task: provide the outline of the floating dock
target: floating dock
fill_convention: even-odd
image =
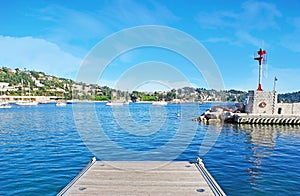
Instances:
[[[267,114],[246,114],[240,113],[242,114],[236,114],[234,117],[234,122],[240,124],[271,124],[290,125],[300,125],[300,115],[285,115],[275,114],[271,115]]]
[[[58,196],[65,195],[226,195],[207,170],[199,157],[195,163],[185,162],[113,162],[107,162],[97,161],[94,157],[91,162],[62,190],[58,194]]]

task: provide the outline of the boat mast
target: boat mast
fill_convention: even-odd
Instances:
[[[23,79],[21,79],[21,99],[23,102],[24,97],[23,99],[24,94],[23,83]]]

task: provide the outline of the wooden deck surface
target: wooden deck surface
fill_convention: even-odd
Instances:
[[[96,161],[65,193],[65,195],[215,195],[199,171],[195,163],[183,162],[100,162]]]

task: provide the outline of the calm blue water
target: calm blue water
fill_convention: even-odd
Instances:
[[[226,125],[222,126],[210,125],[203,125],[190,121],[195,117],[193,112],[196,107],[197,116],[210,107],[209,103],[204,105],[186,104],[184,108],[177,105],[169,105],[165,107],[154,107],[149,104],[133,104],[116,108],[107,107],[102,103],[91,104],[84,103],[80,104],[68,105],[66,107],[57,107],[53,104],[47,104],[34,107],[20,107],[14,106],[10,109],[0,109],[0,120],[0,195],[56,195],[70,180],[74,178],[94,155],[103,160],[168,160],[174,156],[178,160],[194,160],[200,155],[207,168],[228,195],[298,195],[300,184],[300,128],[289,126],[246,126]],[[181,111],[181,118],[175,115]],[[181,147],[187,142],[185,149]],[[98,124],[91,120],[95,118]],[[184,110],[191,113],[184,113]],[[132,153],[128,155],[127,151]],[[167,150],[164,146],[168,146]]]

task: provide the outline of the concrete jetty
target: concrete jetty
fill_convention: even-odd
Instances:
[[[185,162],[144,162],[140,161],[136,162],[126,162],[122,161],[118,162],[107,162],[97,161],[95,158],[84,168],[80,174],[69,183],[58,195],[139,195],[226,195],[204,166],[202,160],[198,158],[195,163]]]
[[[227,115],[225,119],[224,116],[226,116],[221,114],[220,116],[222,117],[216,118],[207,118],[203,115],[197,118],[193,119],[195,121],[199,121],[205,124],[227,123],[244,124],[266,124],[273,125],[271,124],[288,125],[300,125],[300,115],[289,115],[271,114],[273,115],[267,114],[257,114],[237,113],[232,113],[231,115]]]
[[[275,114],[271,115],[265,114],[235,114],[233,118],[233,122],[240,124],[271,124],[290,125],[300,125],[300,115],[283,115]]]

